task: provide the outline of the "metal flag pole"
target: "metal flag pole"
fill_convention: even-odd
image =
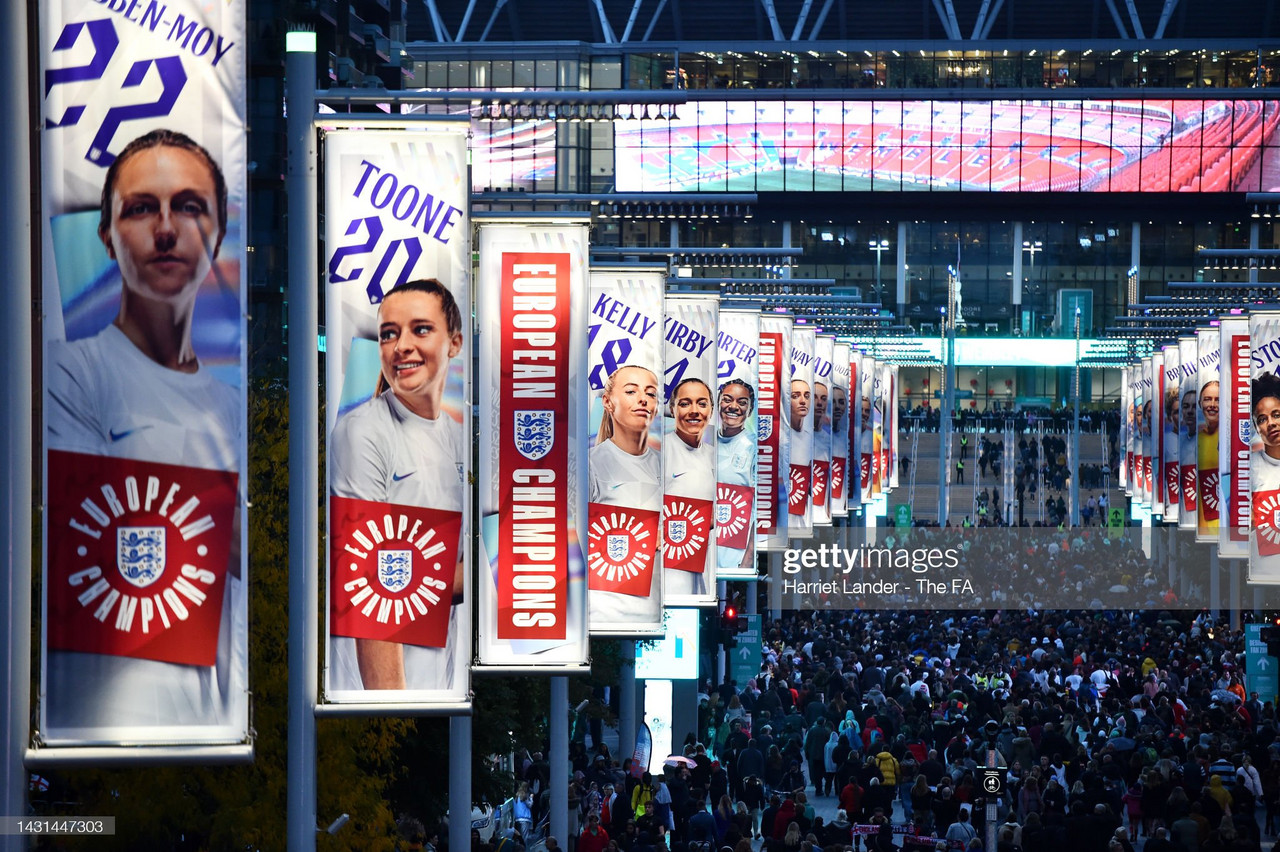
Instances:
[[[30,734],[31,568],[32,422],[32,348],[31,165],[27,9],[26,2],[10,2],[0,14],[3,30],[9,34],[8,48],[0,52],[6,83],[0,95],[0,114],[6,117],[10,131],[2,166],[8,197],[16,199],[0,222],[0,259],[12,283],[4,289],[6,324],[4,338],[3,398],[7,401],[4,460],[3,537],[6,555],[0,587],[0,611],[7,613],[5,635],[7,647],[5,675],[3,779],[0,784],[3,794],[2,813],[18,817],[27,813],[26,778],[23,757]],[[16,851],[26,849],[25,837],[13,835],[0,838],[0,849]]]
[[[316,112],[316,33],[295,31],[286,34],[286,63],[288,244],[289,522],[289,585],[287,797],[287,847],[290,852],[311,852],[316,846],[316,719],[318,655],[318,436],[316,418],[319,410],[317,338],[318,326],[318,249],[316,144],[313,118]]]

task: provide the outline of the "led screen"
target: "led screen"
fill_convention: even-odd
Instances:
[[[1269,191],[1280,186],[1280,154],[1273,146],[1280,105],[1272,101],[1137,99],[1127,100],[887,101],[774,101],[692,102],[681,107],[677,120],[622,120],[615,124],[616,186],[618,191],[845,191],[890,190],[1069,192]]]
[[[635,663],[636,677],[640,679],[697,679],[699,648],[699,611],[695,609],[666,609],[664,615],[665,637],[643,644],[637,642],[637,654]]]

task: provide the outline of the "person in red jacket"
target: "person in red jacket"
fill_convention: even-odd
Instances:
[[[601,824],[599,814],[591,814],[588,818],[587,824],[579,837],[577,847],[578,852],[602,852],[608,845],[610,838],[605,828]]]

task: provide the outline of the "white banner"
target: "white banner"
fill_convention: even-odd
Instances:
[[[1153,399],[1155,384],[1155,373],[1153,360],[1150,356],[1140,360],[1140,374],[1138,384],[1138,394],[1139,436],[1136,459],[1138,466],[1138,488],[1136,496],[1139,502],[1150,509],[1153,502],[1152,475],[1152,454],[1154,443],[1152,435],[1154,410]]]
[[[1163,356],[1161,352],[1156,352],[1150,357],[1151,384],[1149,400],[1146,407],[1149,411],[1150,429],[1150,441],[1148,446],[1150,457],[1150,499],[1153,515],[1157,517],[1162,516],[1165,504],[1165,485],[1161,471],[1164,438],[1163,425],[1165,376],[1163,366]]]
[[[831,496],[832,431],[831,408],[835,342],[832,336],[818,335],[815,342],[814,380],[811,416],[813,429],[813,454],[811,468],[811,492],[812,518],[814,526],[827,526],[832,525]]]
[[[1180,518],[1181,499],[1179,466],[1180,438],[1181,363],[1179,347],[1175,344],[1162,347],[1163,362],[1162,423],[1162,440],[1160,473],[1164,500],[1163,515],[1165,523],[1177,523]]]
[[[713,388],[718,370],[718,297],[680,294],[665,297],[664,338],[664,371],[663,502],[661,530],[665,606],[715,606],[717,602],[714,510],[717,492],[716,392]]]
[[[887,464],[890,490],[899,486],[900,451],[899,386],[899,365],[889,365],[889,371],[886,440],[888,445]]]
[[[861,361],[861,372],[859,384],[859,427],[860,431],[858,439],[859,459],[859,473],[861,501],[864,505],[871,502],[873,495],[873,484],[878,466],[876,462],[879,452],[879,436],[876,429],[877,418],[875,413],[878,408],[875,391],[878,366],[874,358],[868,355],[863,355]]]
[[[471,349],[470,227],[466,217],[466,124],[429,132],[333,131],[325,135],[326,296],[328,451],[328,567],[324,693],[333,703],[411,703],[465,707],[469,702],[472,643],[468,541],[471,527],[470,355]]]
[[[590,395],[589,530],[587,546],[591,634],[640,636],[661,633],[665,574],[661,564],[660,517],[663,502],[662,457],[663,297],[665,276],[662,271],[596,267],[591,270],[588,369]]]
[[[851,347],[849,343],[837,341],[834,346],[830,408],[830,422],[832,439],[831,482],[831,514],[833,518],[847,517],[849,513],[850,480],[849,451],[849,435],[853,434],[852,423],[853,408],[850,407]]]
[[[1196,530],[1197,498],[1197,483],[1196,462],[1197,438],[1196,422],[1198,379],[1198,356],[1195,336],[1179,338],[1180,389],[1179,398],[1179,440],[1178,445],[1180,508],[1178,524],[1179,529],[1191,531]]]
[[[790,439],[789,472],[787,483],[788,504],[787,535],[791,538],[809,538],[813,535],[812,492],[813,423],[813,396],[816,338],[814,326],[798,325],[794,329],[791,341],[789,379],[789,405],[786,416]]]
[[[1131,364],[1121,368],[1121,403],[1122,421],[1119,441],[1120,445],[1120,462],[1119,483],[1128,497],[1134,494],[1134,443],[1136,416],[1132,377],[1134,368]]]
[[[492,223],[480,226],[476,316],[484,319],[479,357],[479,496],[478,657],[482,666],[554,669],[585,666],[588,658],[586,565],[585,560],[587,409],[585,395],[588,294],[587,273],[588,234],[584,223]]]
[[[1220,416],[1220,384],[1219,380],[1220,348],[1218,328],[1197,329],[1198,372],[1197,417],[1197,447],[1198,515],[1196,541],[1215,544],[1218,539],[1220,512],[1222,502],[1220,489],[1218,439]]]
[[[765,312],[761,317],[758,460],[757,514],[757,546],[763,551],[782,550],[787,547],[787,532],[791,431],[789,424],[790,404],[790,356],[794,326],[793,317]]]
[[[719,312],[717,399],[718,480],[715,513],[717,540],[717,580],[756,579],[755,540],[759,424],[758,413],[761,318],[758,310],[724,309]]]
[[[1248,317],[1251,350],[1250,373],[1250,412],[1252,425],[1249,468],[1251,513],[1251,532],[1249,538],[1249,582],[1280,584],[1280,312],[1255,312]]]
[[[39,4],[41,240],[45,450],[40,729],[41,745],[229,745],[249,742],[245,493],[246,453],[245,207],[246,203],[245,4],[240,0],[211,4],[180,0],[150,5],[49,0]]]

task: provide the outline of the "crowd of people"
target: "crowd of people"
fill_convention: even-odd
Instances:
[[[1079,850],[1083,852],[1245,852],[1274,837],[1280,804],[1280,723],[1269,697],[1244,692],[1244,636],[1201,613],[1160,611],[1147,610],[999,611],[924,615],[869,611],[797,612],[767,623],[760,673],[746,683],[705,684],[700,698],[699,731],[662,773],[632,772],[631,759],[617,760],[602,743],[574,749],[570,802],[576,816],[570,852],[720,850],[751,852],[911,848],[987,852],[987,796],[979,785],[980,769],[993,759],[1006,783],[997,800],[996,852]],[[522,801],[548,784],[541,754],[524,760]]]

